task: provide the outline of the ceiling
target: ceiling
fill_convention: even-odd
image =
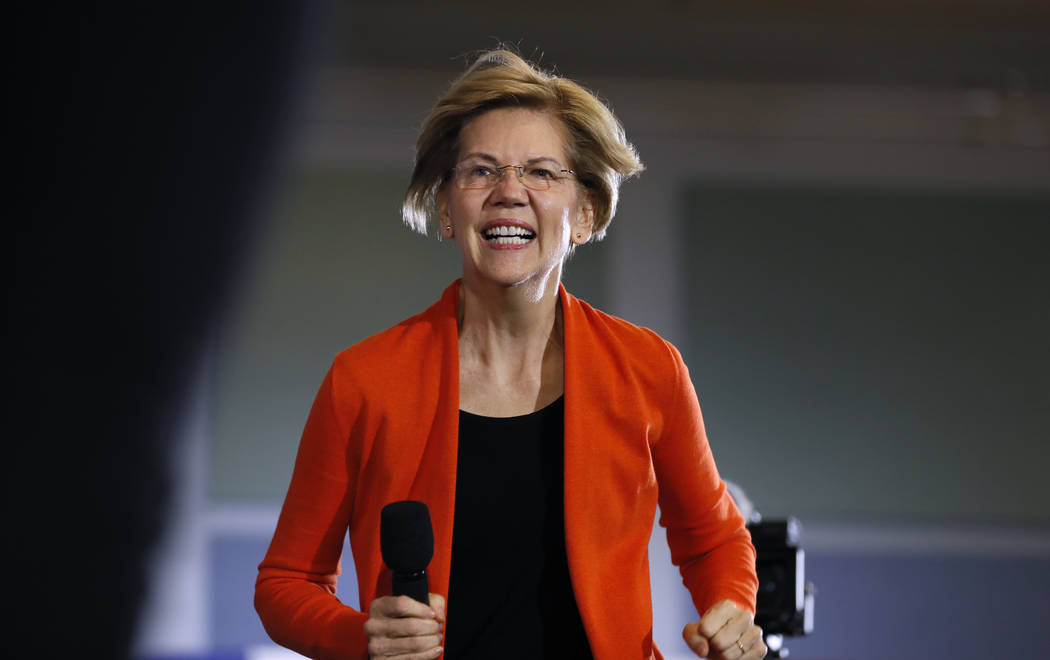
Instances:
[[[1050,2],[1027,0],[900,0],[850,3],[813,0],[809,2],[648,0],[643,2],[548,1],[514,2],[509,1],[420,3],[403,0],[363,0],[336,4],[330,25],[330,57],[342,65],[461,71],[474,51],[509,42],[526,57],[578,79],[614,76],[696,80],[726,80],[971,87],[1029,91],[1050,91]]]

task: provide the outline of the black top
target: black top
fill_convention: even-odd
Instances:
[[[459,442],[445,657],[451,660],[503,658],[592,658],[571,585],[565,549],[563,494],[564,466],[564,403],[562,398],[535,413],[510,418],[491,418],[460,411]]]

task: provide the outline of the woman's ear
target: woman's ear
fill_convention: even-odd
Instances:
[[[578,245],[586,244],[593,232],[594,220],[594,208],[589,196],[586,196],[582,202],[580,208],[572,225],[572,234],[571,238],[572,242]]]
[[[438,207],[439,235],[445,238],[453,238],[454,232],[451,214],[448,204],[448,199],[447,194],[443,188],[437,194],[436,199]]]

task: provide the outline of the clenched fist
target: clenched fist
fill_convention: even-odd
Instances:
[[[761,628],[754,624],[753,616],[748,610],[740,608],[732,601],[724,600],[711,607],[698,622],[687,624],[682,633],[686,643],[698,656],[714,660],[761,660],[767,654],[767,647],[763,641]]]

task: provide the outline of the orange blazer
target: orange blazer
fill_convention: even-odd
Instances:
[[[754,549],[743,520],[719,476],[706,438],[698,401],[678,350],[654,333],[596,310],[559,288],[564,327],[564,499],[567,554],[572,586],[595,660],[662,657],[652,641],[652,617],[647,548],[657,504],[675,563],[699,613],[726,598],[754,611],[757,586]],[[379,538],[380,510],[389,502],[411,498],[428,504],[434,528],[435,553],[428,570],[431,591],[448,595],[457,461],[459,372],[458,368],[458,280],[428,309],[339,353],[323,381],[305,426],[290,485],[271,544],[258,572],[254,604],[268,634],[278,643],[314,659],[367,659],[367,639],[362,630],[371,600],[391,593],[391,576],[381,559]],[[335,595],[343,537],[348,529],[360,594],[359,610],[342,604]],[[447,602],[447,626],[455,627],[457,602]]]

